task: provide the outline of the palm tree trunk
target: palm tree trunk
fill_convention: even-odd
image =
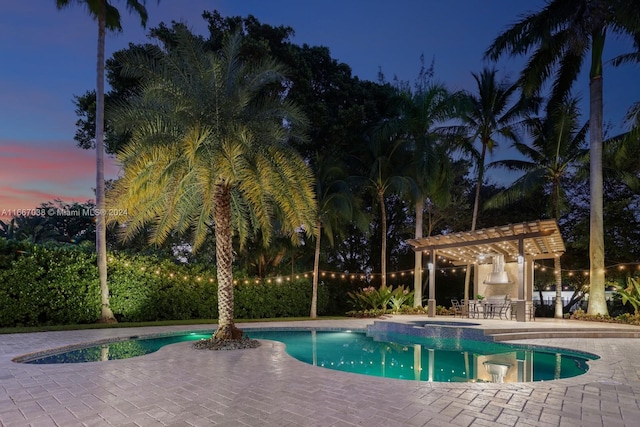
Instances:
[[[472,217],[471,231],[475,231],[479,209],[480,194],[483,180],[484,171],[484,167],[487,145],[484,140],[482,142],[481,156],[478,165],[478,179],[476,187],[473,212]],[[467,302],[469,298],[469,294],[471,271],[472,265],[468,264],[466,268],[463,299]]]
[[[386,240],[387,226],[386,209],[384,201],[384,195],[381,191],[378,192],[378,196],[381,212],[381,252],[381,286],[382,288],[386,287]]]
[[[554,318],[559,319],[563,318],[562,288],[561,269],[561,264],[560,257],[556,256],[554,259],[554,271],[556,294],[555,309]]]
[[[319,219],[317,223],[316,234],[316,242],[314,258],[314,264],[312,286],[312,297],[310,313],[311,318],[317,318],[317,297],[318,287],[319,265],[320,250],[322,223]]]
[[[422,251],[416,251],[414,255],[415,256],[414,269],[414,307],[422,307]],[[415,203],[416,218],[415,231],[415,239],[419,239],[422,238],[423,221],[423,201],[421,199]]]
[[[590,239],[589,247],[590,263],[590,284],[588,314],[608,314],[605,293],[604,234],[603,213],[602,140],[603,104],[602,52],[605,40],[605,29],[592,33],[592,62],[590,74],[590,120],[589,124],[590,144]]]
[[[234,298],[233,291],[232,250],[231,215],[231,194],[230,189],[223,183],[221,184],[216,184],[214,199],[214,212],[217,274],[218,286],[218,329],[212,338],[221,340],[238,339],[242,338],[242,331],[235,327],[234,320]]]
[[[483,179],[484,173],[484,165],[486,153],[486,145],[483,140],[481,153],[481,157],[478,163],[478,177],[475,194],[474,203],[473,213],[472,218],[471,231],[474,231],[476,226],[479,209],[479,205],[480,195]]]
[[[109,305],[109,291],[107,279],[106,230],[106,217],[102,213],[106,212],[105,208],[104,157],[104,57],[106,16],[105,3],[100,3],[101,10],[98,17],[98,34],[97,67],[96,106],[96,129],[95,133],[96,157],[96,250],[100,284],[101,298],[101,322],[108,323],[117,322]]]
[[[559,319],[563,318],[562,286],[561,260],[559,256],[554,257],[554,275],[556,292],[556,296],[554,318]],[[558,222],[560,215],[560,199],[559,195],[560,187],[560,182],[558,177],[553,178],[552,193],[552,207],[554,216]],[[558,151],[559,149],[559,142],[558,144]]]

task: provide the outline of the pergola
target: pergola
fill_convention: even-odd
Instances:
[[[429,286],[428,313],[430,317],[435,316],[435,278],[436,262],[438,258],[445,259],[458,266],[465,265],[475,265],[474,287],[477,291],[481,285],[477,268],[489,261],[492,255],[502,255],[506,264],[510,265],[512,275],[517,277],[510,292],[510,296],[517,306],[517,320],[526,321],[525,311],[528,303],[532,303],[533,293],[534,260],[549,259],[561,256],[565,251],[564,243],[555,219],[533,221],[462,232],[448,233],[416,239],[407,240],[415,252],[422,252],[428,255]]]

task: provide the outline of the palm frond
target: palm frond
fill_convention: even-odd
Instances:
[[[237,33],[228,39],[221,53],[207,52],[204,41],[183,28],[176,32],[175,46],[170,46],[166,52],[154,47],[145,52],[122,57],[124,72],[142,79],[143,83],[139,94],[113,110],[114,124],[132,132],[131,142],[118,156],[124,167],[124,176],[110,194],[112,203],[129,207],[131,214],[122,228],[125,237],[130,237],[141,231],[147,231],[154,242],[161,242],[174,233],[192,233],[194,250],[200,246],[211,229],[215,218],[216,194],[223,194],[231,209],[229,223],[242,245],[253,233],[261,232],[266,244],[270,241],[272,227],[277,217],[283,231],[297,236],[300,228],[310,231],[314,223],[316,203],[313,191],[313,177],[307,164],[285,144],[290,137],[302,138],[305,120],[296,106],[263,89],[282,79],[281,68],[268,61],[250,67],[238,56],[243,37]]]
[[[541,188],[545,181],[546,171],[543,169],[536,169],[524,175],[518,179],[507,189],[499,193],[486,201],[483,207],[484,210],[508,206],[522,199],[525,195],[530,194],[537,189]]]

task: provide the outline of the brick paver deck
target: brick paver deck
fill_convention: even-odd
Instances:
[[[124,360],[62,365],[31,365],[12,362],[13,357],[45,349],[111,337],[212,327],[212,325],[178,327],[111,329],[0,335],[0,426],[30,426],[409,426],[640,426],[640,339],[618,338],[555,338],[517,341],[588,351],[602,356],[599,360],[591,361],[589,373],[574,378],[544,382],[498,384],[476,383],[435,383],[388,379],[345,373],[308,365],[286,355],[283,344],[266,341],[257,349],[212,352],[192,350],[189,341],[167,346],[152,354]],[[354,319],[308,322],[250,323],[245,327],[305,326],[362,328],[372,321]],[[522,326],[553,330],[584,324],[580,322],[538,319],[524,324],[493,320],[479,321],[488,328]],[[407,320],[401,316],[391,320]],[[584,322],[586,328],[594,324]]]

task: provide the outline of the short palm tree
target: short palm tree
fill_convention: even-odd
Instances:
[[[151,242],[161,242],[174,232],[192,233],[194,250],[198,248],[212,227],[215,236],[218,294],[219,326],[213,338],[223,340],[241,338],[242,332],[234,325],[233,275],[232,271],[234,234],[242,246],[254,232],[260,232],[265,245],[270,242],[275,217],[283,230],[296,242],[302,232],[311,233],[315,225],[316,203],[313,191],[314,180],[310,168],[288,142],[298,136],[304,121],[299,109],[281,96],[283,76],[279,65],[270,61],[252,65],[242,61],[239,55],[242,38],[237,34],[229,38],[221,52],[207,51],[203,40],[182,29],[176,33],[176,45],[166,52],[157,47],[148,47],[147,56],[131,55],[123,58],[123,71],[127,76],[139,78],[142,83],[140,94],[113,112],[112,118],[116,127],[131,133],[131,142],[117,155],[123,166],[124,174],[109,194],[110,205],[126,211],[121,228],[126,239],[149,227]]]
[[[574,98],[564,101],[560,105],[547,107],[547,116],[540,118],[531,118],[526,121],[526,125],[532,138],[531,146],[517,141],[514,146],[525,160],[503,160],[490,163],[491,167],[503,167],[510,170],[525,172],[510,187],[492,198],[485,203],[485,208],[502,207],[542,190],[550,195],[549,214],[558,220],[566,209],[566,196],[563,184],[567,182],[567,177],[579,160],[587,154],[586,145],[586,136],[588,129],[588,122],[580,126],[578,101]],[[554,268],[556,291],[555,318],[563,318],[561,267],[560,257],[554,257]]]
[[[96,158],[96,207],[99,212],[105,212],[104,152],[104,70],[105,64],[104,55],[106,30],[115,31],[122,31],[121,20],[118,9],[110,4],[110,0],[75,0],[76,3],[86,5],[89,13],[98,23],[97,74],[96,97],[96,123],[95,136]],[[98,215],[96,219],[96,248],[101,294],[101,322],[116,322],[115,318],[109,304],[109,290],[107,280],[106,227],[105,215]],[[127,10],[135,11],[141,20],[141,24],[145,27],[147,19],[147,12],[144,6],[146,0],[127,0]],[[56,7],[60,9],[70,6],[73,0],[56,0]]]
[[[551,105],[558,105],[578,78],[585,59],[590,58],[589,70],[590,178],[590,292],[588,314],[607,314],[608,310],[605,295],[605,263],[604,244],[602,159],[603,151],[603,54],[607,35],[630,36],[636,48],[640,47],[640,3],[636,0],[548,0],[540,11],[526,15],[496,38],[486,52],[486,56],[496,61],[502,54],[521,55],[531,55],[521,74],[520,83],[525,94],[536,93],[548,80],[553,79],[550,101]]]

